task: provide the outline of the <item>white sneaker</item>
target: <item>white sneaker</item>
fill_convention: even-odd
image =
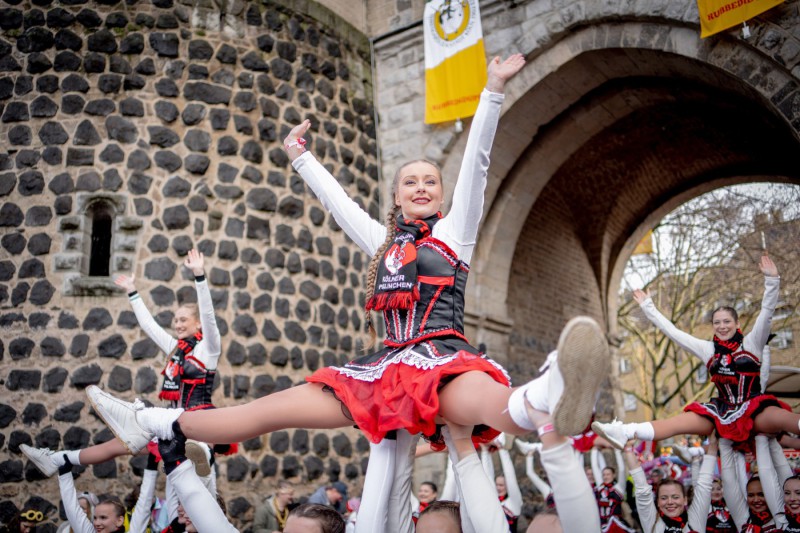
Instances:
[[[19,447],[21,451],[45,476],[50,477],[58,471],[58,467],[53,460],[51,456],[55,453],[47,448],[35,448],[22,443]]]
[[[628,439],[625,428],[626,425],[623,422],[615,420],[610,423],[601,423],[596,421],[592,423],[592,430],[598,435],[606,439],[616,448],[622,450],[629,439]]]
[[[516,439],[515,443],[519,451],[524,454],[527,455],[540,452],[542,447],[542,442],[527,442]]]
[[[671,447],[674,454],[678,457],[684,462],[688,464],[692,462],[693,456],[690,451],[688,447],[676,444],[673,444]]]
[[[137,455],[148,443],[154,436],[140,427],[136,420],[136,412],[144,409],[145,405],[141,401],[137,400],[133,403],[126,402],[104,392],[96,386],[90,385],[86,390],[90,402],[97,413],[115,435],[133,455]]]
[[[210,458],[210,451],[208,445],[194,440],[187,440],[185,446],[185,456],[194,463],[196,473],[200,477],[204,477],[210,475],[211,471]]]
[[[555,428],[558,433],[565,436],[577,435],[585,431],[591,420],[600,386],[609,374],[610,368],[610,357],[608,345],[604,333],[596,321],[588,317],[576,317],[569,321],[560,335],[557,351],[556,364],[549,364],[548,404]]]

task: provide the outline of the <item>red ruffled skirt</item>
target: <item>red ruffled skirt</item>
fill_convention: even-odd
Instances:
[[[717,396],[706,403],[693,402],[684,408],[684,412],[693,412],[713,421],[720,437],[729,439],[735,442],[743,442],[748,441],[755,436],[754,425],[754,418],[767,407],[773,406],[792,411],[790,406],[771,395],[761,394],[741,404],[729,404]]]
[[[319,370],[307,378],[308,382],[322,384],[330,388],[347,409],[353,421],[373,443],[380,442],[390,430],[405,429],[412,434],[421,433],[431,440],[434,448],[442,442],[435,420],[440,408],[439,391],[448,381],[461,374],[472,371],[484,372],[503,385],[510,386],[509,378],[500,366],[460,339],[434,339],[404,348],[387,348],[379,352],[353,360],[342,367],[328,367]],[[500,433],[487,426],[476,426],[472,437],[479,442],[489,442]]]

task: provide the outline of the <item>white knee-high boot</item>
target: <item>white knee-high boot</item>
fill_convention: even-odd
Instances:
[[[190,460],[178,465],[168,476],[174,486],[175,491],[187,514],[200,533],[238,533],[237,529],[231,525],[217,503],[215,497],[211,495],[194,470],[194,465]]]
[[[548,475],[563,531],[568,532],[593,532],[600,531],[599,512],[576,512],[576,510],[585,510],[596,509],[597,505],[595,496],[583,469],[577,459],[569,442],[552,448],[542,450],[540,455],[542,464]]]

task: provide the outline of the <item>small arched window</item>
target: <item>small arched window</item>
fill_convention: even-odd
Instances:
[[[99,201],[92,204],[87,211],[88,218],[91,224],[90,254],[89,261],[89,276],[109,276],[112,245],[112,234],[114,209],[107,202]]]

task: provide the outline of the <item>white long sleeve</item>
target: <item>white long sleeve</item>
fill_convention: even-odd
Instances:
[[[784,510],[783,486],[778,473],[774,465],[769,442],[772,439],[766,435],[760,434],[755,437],[755,444],[757,465],[762,488],[767,505],[779,528],[782,529],[788,525],[783,514]]]
[[[151,508],[155,493],[158,470],[149,470],[145,469],[144,472],[139,496],[131,515],[128,533],[145,533],[149,525],[151,512]]]
[[[697,484],[695,485],[693,498],[688,510],[688,522],[692,530],[697,531],[705,531],[710,507],[713,478],[713,474],[716,463],[716,456],[706,455],[704,457]]]
[[[627,475],[625,462],[621,451],[615,448],[614,453],[617,466],[617,482],[616,487],[620,494],[625,495],[626,493],[626,483]]]
[[[467,533],[470,526],[475,533],[507,533],[509,528],[506,516],[500,504],[493,481],[488,477],[476,453],[471,453],[460,460],[455,455],[455,448],[452,444],[449,433],[444,428],[442,432],[454,463],[457,484],[461,492],[461,509],[465,511],[468,519],[467,527],[464,527],[464,514],[462,511],[462,529]]]
[[[370,443],[370,450],[368,467],[365,475],[358,521],[355,526],[356,533],[370,533],[378,531],[385,531],[389,507],[389,498],[395,474],[395,449],[397,444],[396,440],[384,439],[379,443]]]
[[[739,474],[739,467],[736,459],[739,454],[733,450],[731,441],[727,439],[720,439],[719,444],[719,449],[721,464],[721,469],[720,473],[727,506],[738,532],[747,521],[749,516],[743,484]]]
[[[326,210],[331,213],[337,223],[344,231],[363,251],[372,256],[386,239],[386,229],[383,224],[375,220],[352,199],[328,170],[307,151],[293,161],[292,165],[315,194]]]
[[[448,215],[434,227],[433,235],[448,243],[462,261],[469,262],[475,245],[484,202],[484,191],[486,186],[491,150],[499,118],[504,95],[485,90],[481,93],[479,105],[473,118],[457,182],[454,188],[452,205]]]
[[[515,469],[508,450],[501,448],[498,452],[506,484],[507,498],[502,502],[502,506],[508,510],[512,515],[516,517],[520,516],[522,508],[522,496],[516,475]]]
[[[635,500],[640,522],[644,531],[651,532],[656,531],[655,527],[658,516],[654,500],[652,488],[649,484],[642,468],[638,467],[629,472],[633,479],[635,490]]]
[[[601,463],[602,457],[600,451],[596,448],[593,447],[590,451],[590,464],[592,472],[595,482],[595,487],[599,487],[603,484],[602,477],[602,471],[604,467],[604,459],[602,466]]]
[[[179,499],[188,515],[197,529],[199,533],[238,533],[237,529],[229,522],[214,498],[200,480],[195,471],[193,461],[185,461],[173,470],[169,475]]]
[[[541,461],[552,487],[553,495],[562,526],[563,532],[595,532],[600,531],[600,518],[594,492],[586,476],[582,465],[579,461],[570,442],[555,447],[542,450],[540,454]]]
[[[534,458],[532,454],[526,455],[526,471],[527,475],[536,489],[542,496],[545,500],[552,493],[552,489],[536,472],[534,466]]]
[[[394,477],[389,495],[388,510],[387,531],[402,533],[414,533],[414,524],[412,518],[412,505],[411,500],[412,492],[412,476],[416,446],[420,436],[419,434],[412,435],[404,429],[397,430],[394,465],[395,469]]]
[[[752,329],[745,337],[743,345],[746,350],[756,355],[760,358],[769,336],[772,325],[772,319],[779,297],[780,277],[765,277],[765,291],[762,300],[761,310]]]
[[[159,348],[163,352],[167,354],[171,353],[177,345],[177,340],[164,330],[155,320],[147,308],[140,294],[138,293],[129,299],[139,325],[145,333]]]
[[[649,320],[669,338],[683,349],[701,359],[704,365],[714,354],[714,345],[712,341],[699,339],[691,335],[680,330],[659,311],[655,306],[651,298],[647,298],[640,306]]]
[[[451,459],[448,455],[445,471],[445,479],[444,486],[440,493],[440,499],[450,501],[460,501],[456,485],[455,478],[454,467]]]
[[[74,533],[97,533],[92,523],[87,517],[85,512],[80,507],[75,489],[71,472],[58,476],[59,488],[63,506],[69,523]]]
[[[494,463],[491,454],[486,446],[481,446],[480,458],[482,466],[488,478],[494,482],[496,477]]]
[[[482,213],[490,153],[504,96],[484,90],[481,95],[479,104],[472,122],[459,176],[453,192],[453,200],[449,213],[433,227],[432,236],[446,243],[463,262],[470,262]],[[293,161],[293,166],[317,196],[325,209],[331,213],[339,226],[366,253],[372,256],[386,239],[386,229],[382,222],[376,221],[353,200],[324,166],[317,161],[310,152],[306,152]]]

